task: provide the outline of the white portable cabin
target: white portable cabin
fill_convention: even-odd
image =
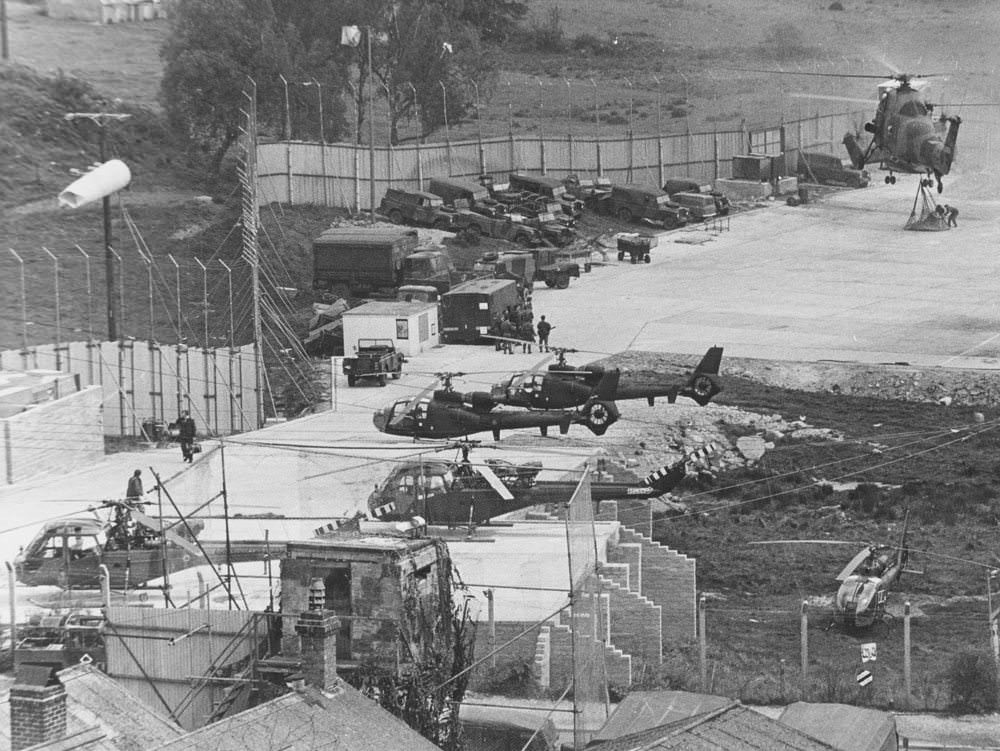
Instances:
[[[397,350],[409,357],[439,345],[438,316],[437,303],[392,301],[373,301],[347,311],[343,313],[344,354],[349,357],[355,355],[358,339],[392,339]]]

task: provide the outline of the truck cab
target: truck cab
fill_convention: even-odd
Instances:
[[[451,230],[453,214],[446,210],[442,198],[432,193],[420,191],[412,191],[390,188],[386,192],[377,211],[387,217],[395,224],[412,224],[444,230]]]
[[[613,186],[611,193],[599,200],[599,206],[602,213],[613,215],[623,222],[644,221],[661,225],[668,229],[684,226],[688,222],[689,214],[686,209],[672,202],[668,194],[656,187],[636,184]]]
[[[362,378],[372,378],[377,381],[379,386],[386,386],[386,375],[397,380],[400,376],[402,365],[405,360],[402,352],[396,350],[394,342],[389,339],[359,339],[355,348],[355,353],[353,357],[345,357],[342,364],[342,369],[347,378],[348,386],[352,387]]]
[[[406,256],[403,260],[403,266],[402,281],[408,285],[432,286],[442,293],[450,289],[454,270],[449,258],[445,252],[433,250],[421,250]]]

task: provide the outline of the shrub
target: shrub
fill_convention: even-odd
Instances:
[[[996,669],[992,657],[984,654],[965,652],[957,656],[948,671],[947,678],[950,694],[949,710],[966,713],[978,713],[991,712],[997,708],[997,694],[998,686]]]
[[[762,56],[778,60],[788,60],[808,56],[814,53],[814,49],[806,43],[804,36],[798,26],[790,23],[773,25],[764,36],[759,49]]]
[[[568,48],[561,22],[561,15],[558,5],[549,10],[542,22],[533,21],[527,37],[531,46],[541,52],[564,52]]]

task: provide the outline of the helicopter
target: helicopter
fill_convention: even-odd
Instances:
[[[413,399],[403,399],[375,412],[372,422],[380,432],[416,438],[456,438],[489,430],[498,441],[502,430],[538,427],[544,437],[550,427],[557,426],[561,434],[567,434],[571,424],[581,424],[600,437],[619,419],[620,414],[612,398],[617,388],[620,373],[615,369],[603,373],[597,386],[586,400],[576,409],[506,409],[489,393],[480,391],[458,392],[451,387],[451,379],[465,373],[437,373],[444,387],[430,392],[426,390]]]
[[[419,515],[427,524],[453,526],[462,525],[479,526],[502,514],[540,504],[564,502],[570,498],[578,483],[572,480],[553,481],[536,479],[543,468],[539,461],[515,464],[502,460],[486,460],[484,464],[469,461],[469,450],[479,442],[464,442],[458,445],[462,454],[461,460],[435,459],[405,462],[395,468],[368,498],[368,516],[381,521],[405,521]],[[589,487],[593,503],[614,499],[640,500],[660,497],[672,490],[684,480],[689,465],[704,464],[715,450],[714,444],[708,444],[676,461],[652,472],[638,483],[593,481]]]
[[[941,74],[912,74],[893,70],[889,75],[767,70],[755,69],[747,72],[878,80],[878,99],[873,119],[862,127],[872,137],[866,146],[857,134],[847,132],[842,141],[855,168],[861,170],[867,165],[877,162],[881,169],[889,173],[885,178],[885,184],[896,184],[895,173],[923,175],[919,184],[920,189],[931,187],[936,182],[938,194],[943,192],[943,176],[949,173],[954,159],[961,119],[958,115],[934,117],[934,105],[927,100],[924,93],[928,80]],[[805,98],[856,101],[869,101],[809,93],[797,95]]]
[[[903,573],[923,573],[906,568],[909,555],[907,536],[909,516],[908,510],[904,517],[900,540],[897,545],[883,545],[869,544],[857,553],[835,578],[840,584],[834,598],[834,606],[838,622],[848,630],[865,630],[884,620],[889,591],[898,585]],[[857,543],[850,541],[824,540],[782,540],[751,543],[756,545],[773,544],[819,544],[852,545]]]
[[[492,387],[490,394],[492,399],[500,404],[535,409],[565,409],[586,404],[601,386],[608,368],[596,362],[575,368],[567,364],[565,354],[579,351],[566,348],[554,348],[557,359],[545,372],[532,371],[515,374]],[[622,373],[613,392],[605,392],[611,400],[636,399],[645,398],[652,407],[657,397],[666,397],[669,403],[674,404],[679,395],[690,398],[703,407],[723,389],[718,380],[723,347],[711,346],[693,371],[678,365],[670,367],[670,372],[658,371],[654,376],[644,379],[632,374]]]
[[[921,179],[920,187],[929,187],[936,181],[938,194],[943,192],[943,176],[949,173],[954,158],[961,118],[956,115],[942,117],[936,123],[932,116],[934,105],[925,100],[922,90],[927,82],[905,73],[898,73],[879,85],[879,99],[873,120],[864,124],[864,130],[873,136],[867,148],[863,148],[854,134],[846,134],[843,141],[855,168],[862,169],[868,164],[878,160],[881,169],[889,172],[885,179],[886,184],[896,184],[894,172],[929,176]]]
[[[64,589],[101,587],[103,566],[108,570],[110,588],[117,590],[140,587],[147,582],[205,562],[218,563],[226,561],[263,559],[265,548],[261,542],[247,541],[227,544],[222,541],[199,541],[198,536],[204,528],[203,521],[187,518],[169,522],[149,516],[142,511],[142,504],[119,500],[108,500],[88,509],[94,516],[70,516],[47,522],[32,540],[15,557],[14,565],[16,580],[25,586],[56,586]],[[111,509],[108,518],[103,519],[96,513],[100,509]]]
[[[113,515],[104,521],[98,517],[73,516],[47,522],[31,542],[19,552],[14,562],[17,581],[28,586],[56,586],[64,588],[93,588],[101,585],[101,566],[108,567],[111,588],[118,589],[134,586],[193,565],[203,556],[193,539],[204,527],[202,522],[194,521],[176,531],[141,512],[138,505],[122,501],[105,501],[100,507],[113,509]]]

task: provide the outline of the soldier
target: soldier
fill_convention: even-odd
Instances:
[[[553,327],[546,319],[545,315],[541,315],[537,325],[538,341],[540,351],[548,352],[549,348],[548,341],[550,332]]]
[[[194,452],[193,448],[196,435],[196,429],[194,421],[190,416],[188,411],[183,411],[177,422],[179,433],[179,440],[182,452],[183,461],[190,463],[193,462],[193,456]]]
[[[952,227],[957,227],[957,217],[959,213],[959,210],[946,204],[944,208],[946,212],[947,218],[947,226]]]
[[[513,345],[512,341],[515,337],[516,331],[510,319],[505,316],[501,320],[500,326],[502,341],[502,349],[505,354],[513,354]]]
[[[532,351],[534,340],[534,331],[533,327],[529,321],[525,319],[521,324],[518,329],[519,338],[522,340],[522,353],[532,353]]]

